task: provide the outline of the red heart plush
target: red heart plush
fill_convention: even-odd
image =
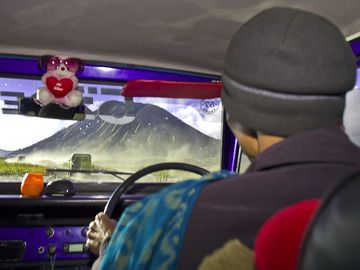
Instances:
[[[47,87],[53,95],[57,98],[61,98],[66,96],[73,88],[73,82],[72,80],[68,78],[64,78],[59,80],[55,77],[53,76],[46,78],[46,85]]]

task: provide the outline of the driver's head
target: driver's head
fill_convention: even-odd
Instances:
[[[277,138],[285,137],[302,132],[314,129],[341,126],[345,101],[345,94],[354,87],[356,75],[356,59],[344,37],[335,25],[324,18],[306,11],[290,8],[271,8],[260,13],[244,24],[235,34],[231,40],[227,50],[224,66],[222,100],[231,126],[234,131],[242,134],[251,141],[252,136],[259,134],[267,134]]]

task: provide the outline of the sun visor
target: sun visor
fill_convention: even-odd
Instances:
[[[222,84],[217,82],[213,83],[201,82],[178,82],[170,81],[148,80],[133,80],[135,81],[130,81],[124,85],[122,92],[122,96],[127,97],[152,97],[175,98],[202,99],[208,99],[219,98],[221,94]]]

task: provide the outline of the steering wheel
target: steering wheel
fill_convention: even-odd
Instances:
[[[169,162],[164,163],[160,163],[149,166],[142,169],[133,174],[129,177],[117,187],[110,197],[104,209],[104,213],[109,217],[113,217],[113,213],[116,205],[120,197],[128,191],[128,190],[137,180],[146,175],[157,171],[174,169],[172,170],[179,170],[191,172],[201,175],[201,176],[209,173],[209,171],[203,168],[193,165],[185,163]]]

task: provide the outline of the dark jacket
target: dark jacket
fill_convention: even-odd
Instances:
[[[260,154],[244,174],[210,184],[203,189],[193,210],[188,226],[178,264],[177,270],[187,270],[196,269],[202,259],[230,239],[237,238],[250,247],[252,247],[257,233],[264,221],[278,210],[292,203],[309,198],[316,198],[321,197],[325,190],[336,182],[355,172],[360,170],[360,148],[354,145],[340,129],[321,129],[292,136],[273,146]]]

